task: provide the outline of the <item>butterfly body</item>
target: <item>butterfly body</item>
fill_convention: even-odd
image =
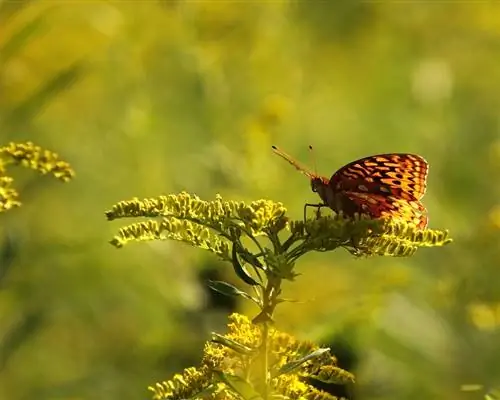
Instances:
[[[314,206],[319,207],[327,206],[336,212],[351,216],[357,213],[367,215],[373,218],[389,217],[395,219],[399,219],[413,223],[423,230],[427,225],[428,221],[426,209],[420,201],[425,193],[428,164],[420,155],[401,153],[381,154],[363,158],[350,163],[341,168],[329,179],[312,172],[302,166],[287,154],[273,146],[274,152],[286,160],[311,179],[312,192],[317,192],[323,203]]]

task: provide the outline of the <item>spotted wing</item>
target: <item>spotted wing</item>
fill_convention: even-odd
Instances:
[[[348,200],[351,206],[346,208],[349,214],[356,212],[367,215],[371,218],[389,218],[415,224],[421,229],[426,229],[428,222],[427,211],[423,204],[417,200],[406,200],[398,197],[369,193],[363,193],[347,191],[343,193]]]
[[[426,183],[428,171],[428,164],[424,158],[418,155],[401,153],[373,155],[350,163],[341,168],[334,174],[330,180],[330,184],[336,192],[343,191],[378,194],[385,197],[394,196],[395,198],[407,200],[409,202],[419,200],[424,196],[426,189]]]

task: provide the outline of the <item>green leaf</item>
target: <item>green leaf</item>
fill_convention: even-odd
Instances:
[[[248,381],[236,375],[226,374],[221,371],[214,371],[215,375],[220,381],[228,386],[232,391],[240,396],[246,400],[263,400],[263,398]]]
[[[258,305],[261,303],[256,299],[247,293],[240,290],[234,286],[228,283],[221,281],[209,281],[208,286],[213,290],[227,296],[240,296],[250,300],[254,302]]]
[[[19,348],[27,343],[35,337],[39,333],[45,322],[46,317],[41,310],[34,310],[25,314],[17,323],[13,325],[11,329],[4,332],[2,340],[0,343],[0,372],[5,367],[10,359],[16,352]]]
[[[261,270],[265,271],[266,269],[258,259],[256,255],[246,252],[243,253],[239,255],[244,261]]]
[[[32,0],[19,0],[15,1],[0,1],[0,23],[4,24],[6,20],[13,17],[13,16],[21,11],[28,5],[34,1]]]
[[[287,374],[292,372],[295,371],[301,367],[301,365],[310,360],[318,357],[331,349],[328,348],[321,348],[297,360],[287,363],[281,367],[277,374],[278,376],[282,374]]]
[[[233,242],[232,251],[232,262],[236,275],[246,283],[253,286],[260,286],[260,285],[249,273],[245,268],[239,261],[238,259],[237,248],[237,244]]]
[[[500,391],[499,391],[495,389],[491,389],[485,396],[485,400],[499,400],[500,398]]]
[[[30,39],[38,35],[46,28],[43,24],[44,18],[45,17],[41,16],[29,22],[25,25],[17,32],[11,36],[3,45],[0,49],[0,58],[2,61],[2,63],[6,63],[11,57],[15,55],[22,50],[25,45],[29,43]]]
[[[277,298],[276,300],[276,304],[278,304],[286,302],[291,303],[304,304],[308,302],[309,301],[300,300],[289,298]]]
[[[231,349],[240,354],[249,355],[255,353],[255,349],[253,349],[247,346],[241,344],[233,340],[223,336],[216,333],[212,333],[212,337],[211,340],[212,342],[220,344]]]
[[[51,78],[36,92],[6,113],[6,121],[7,125],[13,125],[24,124],[35,117],[38,112],[50,101],[63,91],[73,85],[77,80],[83,76],[84,71],[84,67],[82,63],[76,63],[59,72]]]

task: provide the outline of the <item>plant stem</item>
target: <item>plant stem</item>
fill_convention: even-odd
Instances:
[[[269,331],[268,322],[264,322],[262,332],[262,343],[263,359],[264,387],[264,391],[263,396],[264,400],[268,400],[269,388],[269,380],[268,365],[269,361],[268,356],[268,337]]]

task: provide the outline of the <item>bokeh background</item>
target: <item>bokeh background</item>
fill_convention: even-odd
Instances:
[[[244,303],[223,301],[206,290],[206,279],[225,279],[237,284],[231,266],[200,250],[172,242],[132,244],[118,251],[108,244],[122,222],[107,222],[103,213],[119,200],[187,191],[212,200],[217,192],[227,199],[248,200],[267,198],[284,202],[292,218],[301,218],[303,202],[316,200],[305,177],[270,152],[275,143],[311,166],[310,143],[319,172],[328,176],[345,163],[367,155],[386,152],[411,152],[423,155],[431,165],[425,205],[429,208],[431,228],[448,228],[456,242],[444,248],[422,250],[409,259],[376,258],[355,260],[344,251],[308,255],[299,264],[300,279],[286,287],[286,294],[303,302],[278,308],[277,328],[333,347],[343,365],[356,371],[358,383],[348,396],[359,399],[483,399],[486,392],[500,385],[500,5],[496,2],[239,1],[55,1],[0,0],[0,142],[29,140],[55,151],[72,164],[78,176],[67,185],[19,168],[13,173],[24,206],[0,215],[0,399],[93,399],[148,399],[147,386],[199,361],[201,348],[212,330],[223,331],[227,314],[235,310],[253,315],[256,310]]]

